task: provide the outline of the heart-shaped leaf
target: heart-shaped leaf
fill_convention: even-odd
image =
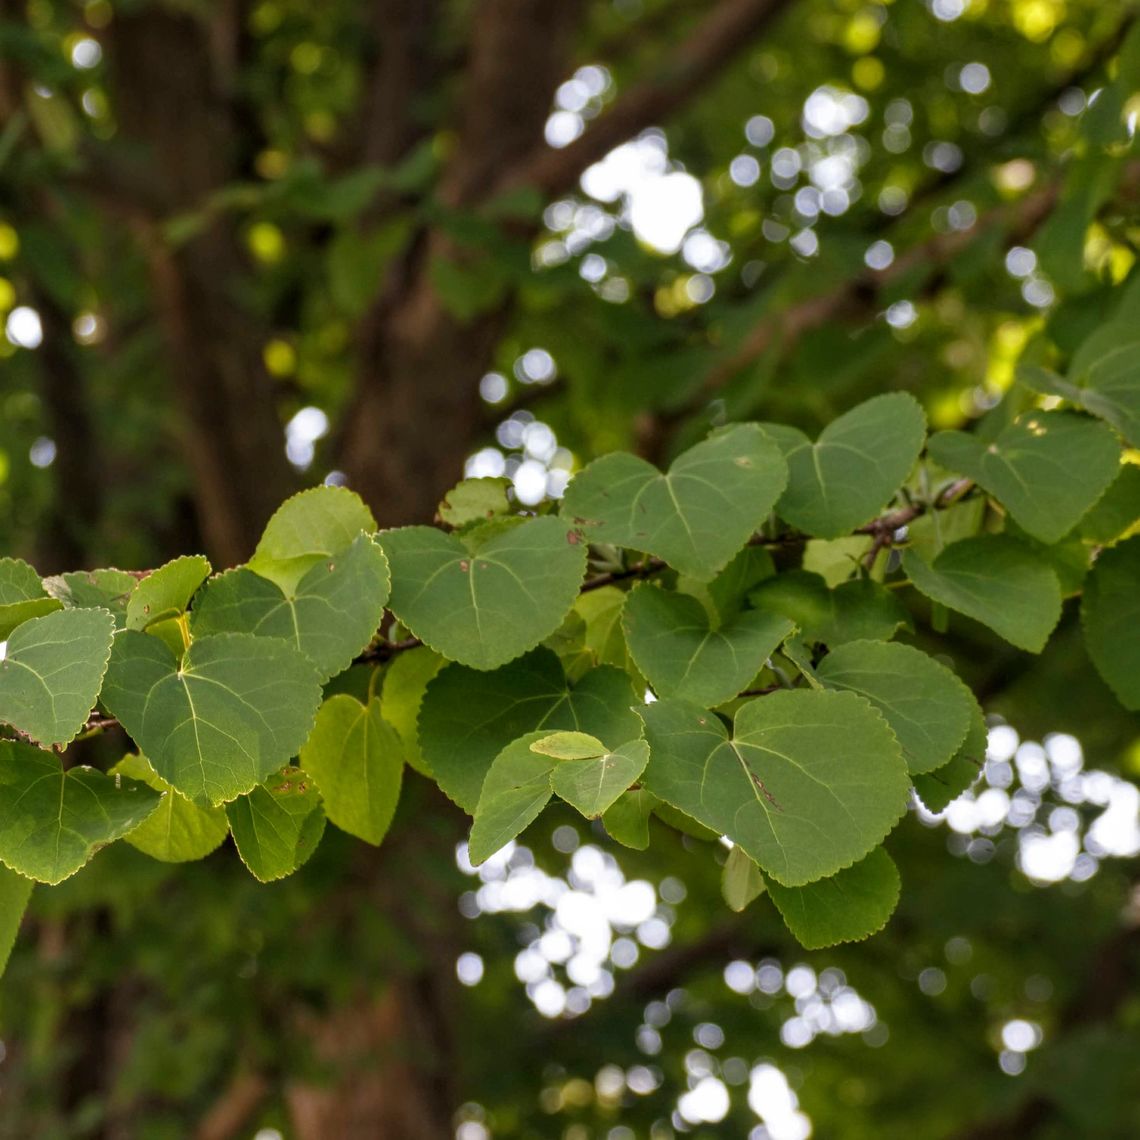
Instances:
[[[1082,601],[1081,616],[1086,646],[1098,671],[1127,709],[1140,710],[1140,534],[1100,554],[1087,581]]]
[[[564,518],[572,518],[592,541],[627,547],[659,556],[677,570],[705,582],[712,578],[744,545],[768,515],[785,484],[787,472],[778,447],[757,425],[738,425],[718,433],[681,454],[664,475],[644,460],[626,453],[613,453],[593,462],[570,482],[560,511]]]
[[[607,833],[618,843],[635,850],[646,850],[650,844],[649,820],[654,808],[661,801],[643,788],[624,792],[603,815],[603,824]]]
[[[300,755],[301,765],[318,787],[328,819],[342,830],[375,845],[382,841],[392,821],[400,794],[403,769],[402,746],[397,731],[381,716],[381,701],[374,697],[365,704],[346,694],[337,694],[325,701],[318,713],[314,728]]]
[[[141,632],[126,630],[116,636],[103,691],[104,703],[146,755],[160,777],[197,803],[221,804],[249,791],[295,755],[309,734],[321,696],[318,678],[311,662],[287,642],[244,634],[225,634],[194,639],[181,664],[164,642]]]
[[[160,778],[143,755],[129,754],[111,769],[112,774],[139,781],[162,793],[159,808],[124,838],[127,843],[158,861],[175,863],[202,859],[215,850],[228,836],[229,826],[224,810],[219,807],[202,807],[192,802]]]
[[[0,722],[8,723],[41,745],[54,746],[69,743],[83,726],[96,701],[107,665],[113,633],[113,617],[103,609],[85,610],[61,610],[23,622],[9,635],[0,664]]]
[[[1070,531],[1106,490],[1120,470],[1120,447],[1111,429],[1090,417],[1063,411],[1033,411],[1018,418],[988,444],[973,435],[958,431],[937,433],[929,441],[929,453],[936,463],[967,476],[997,498],[1026,532],[1046,543],[1055,543]]]
[[[860,859],[881,842],[905,811],[910,784],[898,744],[886,721],[870,703],[853,693],[832,691],[782,691],[744,703],[737,715],[731,737],[717,715],[681,701],[660,701],[641,710],[652,758],[642,782],[650,791],[718,833],[727,835],[758,863],[768,878],[792,887],[832,875]]]
[[[421,749],[441,789],[466,811],[472,814],[478,802],[484,779],[495,756],[507,745],[524,734],[544,729],[544,736],[559,730],[585,731],[615,746],[641,736],[641,722],[630,706],[639,703],[628,674],[606,665],[589,671],[571,688],[555,653],[543,647],[493,672],[480,671],[452,663],[429,683],[420,711],[419,732]]]
[[[99,848],[130,832],[157,808],[161,795],[142,783],[124,782],[88,767],[63,768],[58,758],[17,742],[0,742],[0,861],[27,878],[55,885],[78,871]]]
[[[791,619],[761,610],[744,611],[714,630],[706,609],[694,598],[644,583],[629,593],[622,620],[628,644],[636,664],[660,697],[677,696],[709,708],[734,698],[756,676],[763,664],[794,627]]]
[[[883,928],[897,905],[900,892],[900,878],[894,862],[883,848],[877,848],[861,861],[831,877],[796,888],[788,888],[775,881],[770,884],[769,894],[791,932],[805,949],[820,949],[840,943],[865,939]]]
[[[287,592],[267,578],[241,567],[212,579],[199,595],[192,613],[191,628],[195,636],[232,632],[282,639],[291,642],[315,664],[323,681],[345,669],[372,638],[380,623],[389,593],[389,570],[384,553],[368,535],[360,534],[343,551],[315,564]]]
[[[556,517],[535,518],[501,531],[493,524],[460,537],[428,527],[410,527],[384,532],[379,538],[392,566],[391,610],[416,636],[446,657],[478,669],[494,669],[535,647],[558,628],[573,604],[585,571],[586,550],[579,534]]]
[[[297,767],[286,767],[270,779],[227,805],[225,810],[239,855],[249,870],[260,882],[271,882],[291,874],[306,862],[316,849],[324,832],[325,818],[318,792],[306,773]]]
[[[899,392],[874,397],[831,422],[814,442],[795,428],[764,424],[783,451],[789,468],[788,484],[776,507],[779,516],[799,530],[821,538],[837,538],[875,517],[890,502],[913,468],[925,441],[926,419],[921,407],[911,395]]]
[[[977,706],[971,692],[955,674],[923,652],[907,645],[877,641],[854,641],[831,651],[816,668],[816,676],[827,688],[851,690],[867,699],[882,713],[894,731],[911,774],[929,772],[946,765],[962,745]]]
[[[511,485],[511,480],[504,477],[467,478],[450,490],[438,506],[438,517],[449,526],[457,528],[509,513],[511,506],[507,493]]]
[[[630,740],[613,751],[604,750],[593,756],[560,760],[550,773],[552,791],[589,819],[597,818],[609,809],[626,790],[640,777],[649,760],[649,748],[645,740]]]
[[[286,595],[293,593],[301,579],[318,563],[338,554],[351,544],[361,532],[369,533],[375,530],[375,519],[357,494],[343,487],[322,486],[304,491],[288,499],[270,518],[253,556],[248,563],[248,568],[276,583]]]
[[[1061,589],[1056,573],[1025,546],[1009,536],[988,534],[962,540],[946,547],[929,565],[911,550],[903,551],[903,568],[917,589],[931,599],[983,623],[1012,644],[1034,653],[1041,652],[1061,614]]]

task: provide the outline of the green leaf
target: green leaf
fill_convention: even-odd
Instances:
[[[129,599],[137,585],[138,579],[132,573],[112,568],[89,571],[70,572],[44,579],[43,586],[47,593],[58,600],[66,608],[101,608],[109,610],[114,616],[116,629],[124,627]]]
[[[555,793],[589,819],[598,818],[640,777],[649,760],[649,748],[644,740],[631,740],[612,751],[586,758],[560,760],[550,775],[551,787]]]
[[[1085,342],[1074,356],[1068,380],[1077,387],[1076,402],[1114,426],[1132,447],[1140,447],[1140,336],[1137,332],[1134,319],[1124,318],[1102,326]]]
[[[759,867],[744,851],[740,846],[733,846],[722,870],[721,885],[722,895],[730,909],[738,913],[744,911],[750,903],[765,892],[766,884]]]
[[[868,579],[855,579],[830,590],[818,574],[794,570],[782,573],[764,582],[750,594],[750,601],[759,610],[783,615],[792,620],[808,642],[821,642],[833,647],[852,640],[889,640],[901,628],[910,627],[910,615],[895,595],[881,585]]]
[[[941,812],[976,781],[984,767],[988,737],[988,730],[981,710],[975,706],[965,741],[948,764],[930,773],[915,775],[913,779],[915,790],[924,805],[935,814]]]
[[[125,624],[128,629],[142,630],[160,621],[179,616],[186,611],[194,594],[210,573],[211,567],[207,559],[199,555],[177,558],[154,571],[138,582],[127,603]]]
[[[315,726],[300,754],[300,764],[319,788],[328,819],[342,830],[376,846],[382,841],[392,821],[400,794],[403,769],[402,746],[397,732],[382,715],[380,699],[372,698],[366,705],[350,696],[342,694],[327,699],[317,714]]]
[[[68,744],[83,727],[99,693],[111,649],[113,618],[106,610],[62,610],[25,621],[8,636],[4,653],[0,658],[0,722],[8,723],[44,747]]]
[[[1103,545],[1111,543],[1126,535],[1134,528],[1140,529],[1140,464],[1126,463],[1120,467],[1118,476],[1106,492],[1080,522],[1077,533],[1084,539],[1093,543]]]
[[[947,546],[962,539],[975,536],[981,532],[988,507],[988,501],[985,496],[975,496],[941,509],[928,511],[908,524],[907,533],[908,548],[913,550],[926,562],[930,562]]]
[[[36,571],[27,563],[17,559],[0,558],[0,641],[4,640],[17,626],[30,619],[61,609],[61,603],[47,595]]]
[[[1132,710],[1140,709],[1140,534],[1100,554],[1086,583],[1081,606],[1081,617],[1086,647],[1098,671],[1125,707]]]
[[[650,844],[649,821],[655,805],[661,801],[643,788],[624,792],[603,814],[602,821],[606,831],[616,842],[635,850],[646,850]]]
[[[696,599],[644,583],[630,592],[622,618],[628,644],[636,663],[659,697],[677,696],[709,708],[734,698],[756,676],[765,661],[795,627],[788,618],[761,610],[744,611],[718,629],[711,628],[708,612]]]
[[[159,777],[142,754],[128,754],[111,769],[111,773],[139,781],[163,794],[159,807],[136,828],[124,837],[126,842],[156,860],[173,863],[199,860],[210,854],[224,841],[230,829],[223,808],[204,808],[196,805]]]
[[[905,811],[910,785],[897,741],[880,713],[864,699],[850,692],[783,691],[746,702],[737,714],[731,738],[718,716],[679,701],[660,701],[641,710],[652,758],[643,782],[650,791],[708,827],[728,836],[758,863],[768,878],[792,887],[831,875],[862,858],[883,839]]]
[[[986,535],[964,539],[945,548],[929,565],[909,549],[903,552],[903,569],[918,590],[932,600],[980,621],[1015,646],[1036,653],[1042,650],[1061,614],[1061,589],[1056,573],[1022,544],[1007,535]]]
[[[44,596],[44,592],[40,577],[32,566],[20,559],[8,558],[0,558],[0,607]]]
[[[76,873],[100,848],[126,834],[149,816],[159,804],[160,794],[140,783],[124,782],[88,767],[75,767],[65,771],[58,758],[21,743],[0,741],[0,860],[12,870],[37,881],[56,884]]]
[[[466,478],[449,491],[439,505],[437,513],[444,523],[456,528],[507,514],[512,510],[507,493],[513,482],[507,477]]]
[[[634,667],[625,639],[621,623],[621,616],[627,593],[615,586],[606,586],[580,594],[575,604],[575,612],[581,615],[586,625],[584,641],[596,664],[610,664],[627,671],[633,671]]]
[[[903,644],[856,640],[831,651],[817,667],[816,674],[827,688],[851,690],[866,698],[883,714],[896,736],[911,773],[930,772],[948,763],[963,743],[977,705],[970,691],[954,673],[922,651]]]
[[[586,548],[579,535],[556,517],[535,518],[482,539],[478,530],[462,538],[427,527],[408,527],[383,533],[379,538],[392,566],[391,610],[416,636],[446,657],[478,669],[493,669],[523,654],[557,630],[575,600],[586,566]]]
[[[341,552],[312,566],[289,591],[247,569],[235,569],[210,580],[199,596],[191,615],[191,629],[195,637],[223,633],[245,633],[289,641],[314,663],[323,681],[347,668],[355,656],[368,645],[379,626],[389,594],[389,571],[384,553],[368,535],[360,534]]]
[[[554,652],[541,648],[497,670],[488,673],[452,663],[429,683],[418,720],[421,749],[441,789],[468,813],[474,812],[489,765],[505,746],[524,734],[544,729],[546,735],[559,730],[585,731],[615,746],[641,736],[641,722],[630,706],[640,703],[627,674],[607,665],[588,671],[572,689]]]
[[[864,556],[869,552],[873,539],[868,535],[851,535],[831,540],[812,539],[805,544],[802,566],[804,570],[818,574],[822,577],[829,588],[834,588],[852,578],[860,569]]]
[[[883,928],[896,908],[900,892],[900,878],[894,862],[883,848],[877,848],[861,861],[835,875],[801,887],[789,888],[776,882],[770,883],[769,894],[791,932],[806,950],[820,949],[840,943],[865,939]]]
[[[291,594],[305,575],[318,563],[337,555],[352,543],[360,533],[375,531],[375,521],[370,511],[356,494],[342,487],[320,486],[300,493],[287,500],[272,516],[248,565],[249,569],[276,583],[286,595]]]
[[[779,516],[802,532],[821,538],[837,538],[875,517],[887,506],[912,469],[925,443],[926,420],[920,404],[909,394],[898,392],[874,397],[829,423],[814,444],[802,432],[790,427],[765,425],[783,450],[789,471],[788,485],[776,507]]]
[[[417,721],[428,684],[448,663],[446,659],[425,646],[400,653],[389,665],[384,675],[381,690],[383,715],[388,722],[394,726],[401,739],[404,758],[411,767],[422,774],[431,776],[431,769],[421,751]]]
[[[315,850],[323,834],[325,821],[318,792],[305,772],[297,767],[286,767],[270,779],[227,805],[225,810],[239,855],[253,876],[264,883],[290,875],[306,862]]]
[[[989,443],[965,431],[941,432],[931,437],[928,447],[932,459],[948,469],[966,475],[998,499],[1025,531],[1045,543],[1055,543],[1070,531],[1107,489],[1119,471],[1120,447],[1110,428],[1087,416],[1061,411],[1032,411],[1018,418]]]
[[[0,979],[3,976],[34,886],[33,880],[18,874],[0,865]]]
[[[532,750],[539,754],[558,760],[579,760],[596,758],[606,754],[606,746],[596,737],[589,734],[575,731],[563,731],[551,734],[536,741],[531,746]]]
[[[659,556],[680,572],[707,582],[743,547],[767,516],[786,481],[786,467],[775,444],[758,426],[749,424],[727,428],[681,454],[664,475],[646,461],[626,453],[613,453],[593,462],[569,483],[560,513],[575,520],[592,541],[628,547]]]
[[[468,847],[471,864],[479,865],[522,832],[541,812],[551,797],[550,775],[558,760],[532,751],[531,746],[545,734],[531,733],[511,743],[496,755],[487,772],[475,811]]]
[[[103,701],[150,760],[158,775],[196,803],[219,804],[249,791],[295,755],[309,734],[321,696],[318,679],[310,661],[286,642],[241,633],[195,638],[180,665],[167,645],[146,634],[128,630],[117,634],[103,691]]]

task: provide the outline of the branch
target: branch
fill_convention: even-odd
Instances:
[[[721,0],[705,19],[662,65],[656,76],[628,89],[576,140],[560,150],[544,147],[504,173],[496,188],[503,192],[527,185],[551,196],[567,190],[587,167],[650,125],[655,124],[685,105],[701,88],[721,74],[724,67],[793,4],[794,0]]]

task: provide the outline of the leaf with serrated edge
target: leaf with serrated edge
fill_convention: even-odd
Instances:
[[[909,549],[903,552],[903,569],[915,587],[929,598],[981,622],[1015,646],[1038,654],[1044,647],[1061,614],[1061,589],[1056,573],[1017,540],[1005,535],[982,535],[950,544],[929,565]]]
[[[0,861],[23,876],[54,885],[76,873],[100,848],[131,831],[157,808],[161,794],[140,783],[124,782],[85,766],[63,770],[60,759],[20,743],[0,741]]]
[[[792,887],[834,874],[862,858],[884,838],[905,811],[910,784],[897,741],[882,715],[866,700],[848,691],[783,691],[746,702],[737,713],[731,737],[716,714],[680,701],[660,701],[641,710],[652,758],[642,782],[650,791],[706,826],[728,836],[759,864],[767,877]]]
[[[449,491],[439,505],[437,514],[443,522],[453,527],[459,527],[507,513],[512,509],[507,493],[512,485],[511,480],[504,477],[466,478]]]
[[[44,747],[68,744],[84,725],[98,697],[111,650],[113,619],[110,613],[101,609],[61,610],[24,622],[9,635],[4,658],[0,659],[0,722],[8,723]]]
[[[586,673],[576,685],[570,687],[556,654],[544,647],[495,671],[480,671],[452,663],[429,683],[421,708],[419,723],[420,746],[441,789],[469,814],[474,811],[488,767],[501,749],[526,732],[585,731],[615,746],[641,735],[641,721],[630,708],[639,701],[627,674],[611,666],[601,666]]]
[[[470,860],[475,865],[480,864],[521,833],[541,812],[551,797],[550,773],[560,761],[533,751],[530,746],[546,734],[530,733],[511,743],[498,753],[487,772],[475,812],[468,846]]]
[[[881,711],[895,733],[911,774],[930,772],[949,762],[964,741],[977,704],[967,686],[951,671],[922,651],[902,644],[858,640],[838,647],[826,656],[816,669],[816,676],[829,688],[850,690],[866,698]]]
[[[269,520],[253,556],[247,564],[248,568],[276,583],[286,593],[290,593],[315,564],[339,553],[352,543],[360,533],[375,531],[375,521],[369,509],[355,493],[343,487],[323,486],[304,491],[285,501]]]
[[[301,766],[318,786],[328,819],[340,829],[376,846],[381,842],[389,828],[399,799],[403,770],[402,746],[397,732],[382,716],[381,700],[374,697],[365,705],[351,696],[340,694],[327,699],[319,711],[314,728],[300,754]]]
[[[640,457],[616,452],[594,461],[569,483],[559,513],[579,524],[592,541],[619,545],[659,556],[680,572],[705,582],[715,576],[745,544],[765,519],[784,487],[787,477],[786,466],[774,442],[754,423],[727,428],[679,455],[665,475]]]
[[[187,608],[193,595],[209,575],[212,566],[204,556],[198,555],[177,558],[159,568],[140,580],[128,599],[126,613],[126,628],[142,630],[155,623],[182,614]]]
[[[0,864],[0,979],[3,976],[34,886],[34,881],[16,873]]]
[[[729,853],[722,871],[721,886],[722,895],[730,909],[738,913],[744,911],[750,903],[765,892],[766,884],[759,867],[744,851],[740,846],[735,844]]]
[[[320,842],[325,826],[325,817],[318,792],[305,772],[289,766],[250,792],[226,805],[225,810],[239,855],[249,871],[261,882],[274,881],[293,873],[308,860]]]
[[[627,642],[636,664],[660,697],[678,696],[709,708],[732,699],[756,676],[763,664],[794,628],[791,619],[758,610],[743,611],[730,621],[713,630],[708,613],[697,599],[642,583],[629,594],[622,619]]]
[[[887,506],[916,463],[925,441],[926,420],[920,404],[907,393],[896,392],[877,396],[861,404],[828,424],[814,444],[798,429],[765,424],[782,449],[789,468],[788,485],[775,508],[780,517],[803,532],[821,538],[838,538],[870,520]]]
[[[317,675],[310,661],[287,642],[244,634],[218,635],[194,639],[180,667],[171,649],[149,634],[126,630],[116,636],[102,698],[163,779],[197,803],[219,804],[249,791],[296,753],[309,734],[321,696]]]
[[[956,431],[936,433],[928,443],[930,456],[943,467],[967,476],[1000,501],[1024,530],[1044,543],[1055,543],[1070,531],[1109,487],[1119,470],[1121,450],[1113,431],[1103,423],[1083,415],[1060,411],[1033,411],[1018,418],[988,444],[970,433]]]
[[[969,788],[979,777],[985,764],[988,735],[986,723],[981,710],[975,706],[970,725],[964,742],[949,763],[933,772],[915,775],[913,781],[916,793],[924,806],[931,812],[939,813]]]
[[[369,644],[380,623],[389,592],[389,571],[384,553],[368,535],[362,534],[338,554],[313,565],[288,593],[275,583],[247,569],[234,569],[210,580],[199,595],[191,615],[191,630],[195,636],[234,632],[290,641],[315,664],[323,681],[347,668],[357,654]]]
[[[105,568],[88,571],[69,572],[43,579],[44,590],[66,608],[105,608],[114,615],[116,629],[124,628],[129,598],[137,586],[138,578],[129,572],[113,568]]]
[[[61,603],[47,595],[36,571],[27,563],[18,559],[0,558],[0,641],[4,640],[17,626],[30,619],[61,609]]]
[[[896,865],[882,847],[874,850],[862,860],[830,877],[796,888],[788,888],[776,882],[769,883],[769,894],[791,932],[806,950],[820,949],[843,942],[860,941],[880,931],[886,924],[897,905],[900,892],[900,880]]]
[[[174,863],[199,860],[213,852],[226,838],[230,829],[222,808],[204,808],[196,805],[160,778],[143,755],[129,753],[111,769],[111,774],[139,781],[163,794],[159,808],[124,838],[125,842],[158,861]]]
[[[410,631],[448,659],[481,669],[493,669],[521,655],[556,631],[573,605],[586,568],[586,547],[579,534],[560,520],[550,516],[526,521],[478,541],[478,530],[462,538],[427,527],[408,527],[382,533],[379,538],[392,566],[391,610]]]
[[[1081,608],[1081,617],[1085,642],[1094,665],[1124,706],[1132,710],[1140,709],[1140,534],[1100,554],[1086,583]]]
[[[552,771],[550,777],[551,786],[555,794],[575,808],[588,819],[599,818],[640,777],[649,760],[649,748],[644,740],[631,740],[611,752],[589,758],[561,760]]]

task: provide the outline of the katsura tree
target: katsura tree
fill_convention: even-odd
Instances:
[[[999,1136],[1126,1135],[1140,1126],[1127,1075],[1135,1053],[1137,756],[1140,661],[1140,280],[1135,262],[1140,33],[1126,4],[832,2],[363,4],[56,4],[5,5],[0,38],[0,302],[7,309],[0,492],[0,959],[12,955],[0,1006],[10,1066],[0,1135],[233,1137],[263,1126],[290,1136],[632,1136],[809,1134]]]

